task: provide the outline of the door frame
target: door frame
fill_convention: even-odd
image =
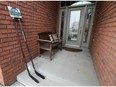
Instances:
[[[67,18],[68,17],[68,10],[70,8],[86,7],[84,8],[85,10],[84,10],[84,15],[83,16],[84,16],[84,20],[83,21],[85,20],[86,11],[88,6],[94,6],[94,12],[93,12],[93,17],[92,17],[92,25],[93,25],[93,19],[94,19],[95,9],[96,8],[96,4],[80,5],[80,6],[67,6],[67,7],[60,7],[60,10],[59,10],[60,12],[59,12],[59,25],[58,26],[59,26],[58,35],[60,37],[60,31],[61,31],[61,28],[60,27],[61,27],[61,13],[62,11],[65,11],[65,18],[64,18],[63,39],[62,39],[62,45],[63,45],[63,47],[65,47],[66,38],[64,32],[66,32],[67,28],[66,24],[67,24],[68,19]],[[80,47],[84,46],[82,44],[83,43],[82,40],[83,40],[83,35],[82,35],[81,43],[80,43]],[[84,32],[84,29],[83,29],[82,34]],[[92,30],[92,26],[91,26],[91,30]],[[90,31],[90,34],[91,34],[91,31]],[[77,48],[80,48],[77,46]],[[89,39],[90,40],[90,38]],[[84,28],[84,27],[83,27]],[[89,44],[89,43],[88,43]],[[89,45],[88,46],[89,46]],[[69,46],[68,46],[69,47]],[[73,47],[73,46],[72,46]],[[88,48],[88,47],[87,47]]]

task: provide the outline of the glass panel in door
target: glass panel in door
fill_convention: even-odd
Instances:
[[[71,9],[73,10],[69,10],[68,24],[67,27],[67,32],[66,39],[67,37],[66,41],[66,45],[68,45],[72,46],[70,45],[75,46],[73,45],[78,46],[80,46],[81,41],[80,36],[81,38],[81,33],[82,29],[79,28],[82,26],[80,26],[82,23],[82,19],[81,21],[82,17],[81,19],[82,15],[82,9]]]
[[[68,41],[70,41],[77,42],[78,38],[78,30],[79,26],[80,18],[81,11],[79,10],[75,11],[71,11],[70,14],[70,20],[69,24],[68,37]]]
[[[83,47],[87,47],[88,48],[90,40],[91,32],[93,23],[93,19],[95,6],[87,6],[85,17],[84,24],[83,34],[82,45]]]

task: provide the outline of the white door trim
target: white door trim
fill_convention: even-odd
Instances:
[[[68,17],[68,9],[73,8],[74,9],[75,8],[75,9],[80,7],[84,7],[85,9],[84,9],[84,14],[83,16],[85,20],[85,16],[86,14],[85,13],[86,13],[87,7],[90,7],[90,6],[92,7],[93,6],[94,7],[93,16],[91,20],[92,20],[92,22],[91,22],[91,28],[90,28],[91,30],[90,30],[89,41],[88,42],[90,41],[91,31],[92,30],[93,20],[94,19],[95,9],[96,8],[96,4],[91,4],[91,5],[84,5],[84,6],[79,6],[77,7],[77,6],[74,6],[72,7],[72,6],[68,6],[68,7],[60,7],[60,12],[59,12],[59,30],[58,30],[58,36],[60,36],[60,31],[61,31],[61,13],[62,11],[65,11],[65,18],[64,18],[64,28],[63,28],[63,41],[62,41],[63,46],[68,46],[68,47],[76,47],[74,45],[70,46],[67,44],[67,45],[65,45],[65,42],[66,42],[66,37],[65,37],[66,36],[65,33],[67,28],[66,24],[67,25],[67,22],[68,20],[67,17]],[[83,47],[83,41],[82,41],[83,39],[81,39],[80,47],[82,46]],[[83,26],[83,30],[82,33],[84,32],[84,26]],[[87,48],[88,48],[89,45],[89,43],[88,43]],[[78,45],[77,47],[79,47]],[[83,22],[84,22],[84,19]],[[83,35],[82,35],[83,36]],[[83,37],[82,38],[83,38]]]

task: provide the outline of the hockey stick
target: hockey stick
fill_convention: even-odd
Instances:
[[[18,18],[18,19],[20,26],[23,37],[24,41],[26,45],[27,51],[28,49],[28,54],[29,54],[32,65],[36,74],[43,79],[45,79],[45,77],[39,73],[37,71],[35,68],[35,67],[32,57],[28,44],[26,38],[23,28],[21,22],[20,18]]]
[[[23,50],[20,38],[18,33],[18,29],[16,25],[16,22],[14,18],[12,18],[13,20],[16,31],[16,36],[17,34],[19,45],[20,43],[20,48],[24,61],[25,62],[27,71],[29,76],[37,83],[39,83],[39,82],[36,78],[31,75],[28,67],[27,64],[26,58],[24,53]]]

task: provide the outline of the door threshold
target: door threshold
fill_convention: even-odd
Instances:
[[[80,46],[70,45],[66,45],[62,47],[74,48],[78,48],[76,49],[80,48]]]

